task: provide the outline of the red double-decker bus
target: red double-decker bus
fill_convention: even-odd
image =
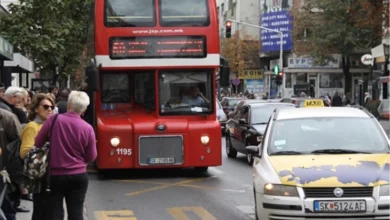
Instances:
[[[98,169],[158,168],[191,167],[204,171],[210,166],[221,166],[221,138],[220,125],[216,117],[216,74],[220,66],[218,22],[215,0],[94,0],[94,60],[86,72],[90,89],[93,90],[94,121],[97,137],[98,157],[96,163]],[[220,71],[221,80],[226,84],[228,71]]]

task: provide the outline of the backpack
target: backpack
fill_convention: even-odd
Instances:
[[[25,176],[32,180],[41,180],[45,175],[48,170],[49,163],[50,149],[50,143],[52,130],[56,120],[57,120],[58,115],[57,113],[54,117],[51,127],[48,140],[41,148],[37,148],[33,147],[26,155],[24,162],[23,172],[24,176]]]
[[[12,182],[18,184],[22,184],[24,180],[23,169],[23,161],[20,157],[20,151],[21,141],[19,137],[18,136],[15,140],[7,144],[4,150],[4,163],[6,171],[7,171]]]

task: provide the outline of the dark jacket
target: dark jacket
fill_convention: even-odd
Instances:
[[[67,100],[60,100],[56,105],[58,109],[58,113],[61,114],[66,113],[67,109],[67,104],[68,104]]]
[[[332,106],[334,107],[338,107],[343,106],[342,98],[338,95],[334,95],[333,99],[332,100]]]
[[[16,115],[19,120],[20,123],[23,124],[27,124],[29,121],[25,112],[21,109],[17,108],[13,105],[10,104],[2,98],[0,98],[0,108],[4,109],[8,111],[10,111],[10,110]]]

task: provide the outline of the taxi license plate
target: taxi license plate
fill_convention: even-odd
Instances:
[[[356,201],[314,201],[314,211],[317,212],[366,212],[366,201],[362,200],[358,200]]]
[[[175,162],[175,158],[171,157],[173,158],[148,158],[148,164],[174,164]]]

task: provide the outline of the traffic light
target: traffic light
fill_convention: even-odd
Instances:
[[[278,75],[279,71],[279,67],[277,64],[274,68],[274,75]]]
[[[278,72],[277,78],[276,79],[276,83],[278,86],[282,85],[283,81],[283,72]]]
[[[231,29],[232,25],[231,21],[227,21],[226,24],[226,32],[225,37],[227,38],[231,38]]]

